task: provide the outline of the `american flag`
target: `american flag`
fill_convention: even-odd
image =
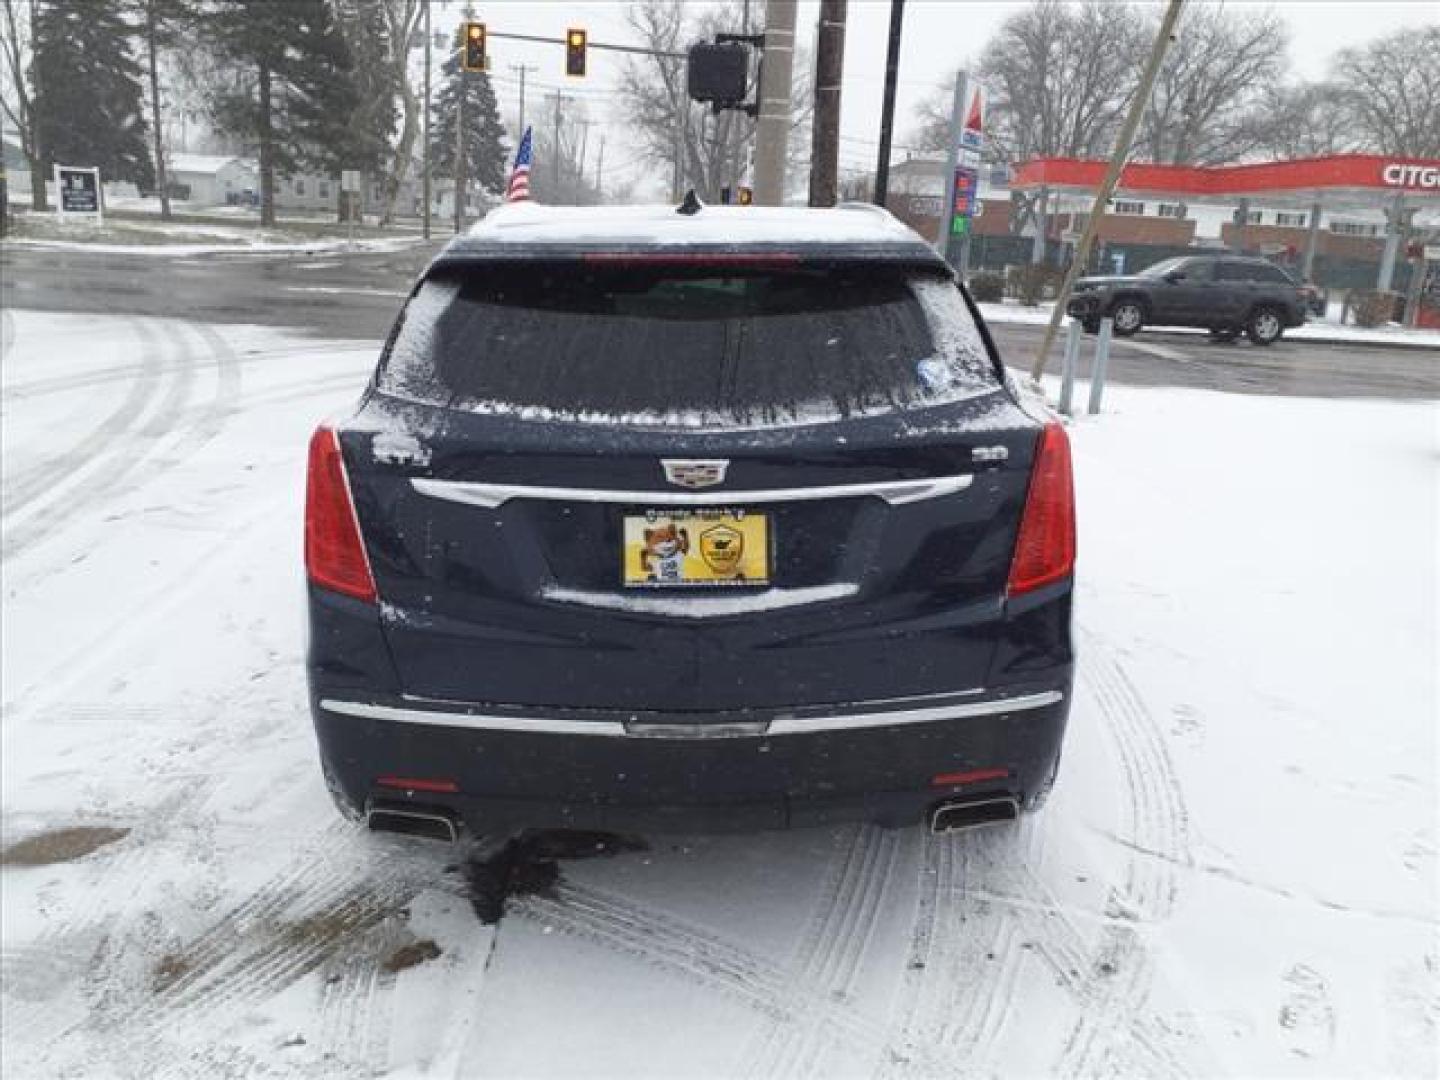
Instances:
[[[532,129],[527,127],[519,144],[506,195],[506,202],[526,201],[530,198],[529,176],[532,158]]]

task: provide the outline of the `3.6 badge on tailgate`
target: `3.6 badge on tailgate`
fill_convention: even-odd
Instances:
[[[680,586],[713,587],[767,585],[770,578],[770,540],[768,515],[739,509],[665,509],[624,516],[623,561],[625,587],[667,587]]]

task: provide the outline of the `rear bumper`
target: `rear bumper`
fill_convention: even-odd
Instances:
[[[476,835],[525,828],[578,828],[649,833],[673,831],[749,831],[862,820],[889,826],[911,825],[947,797],[1004,794],[1030,804],[1044,791],[1054,773],[1068,712],[1069,670],[1060,678],[989,693],[974,692],[836,706],[689,714],[520,709],[368,695],[314,692],[312,708],[324,766],[341,807],[359,815],[373,805],[404,805],[441,810]],[[934,784],[937,774],[1004,770],[1002,775],[976,782]],[[454,791],[422,790],[453,785]]]

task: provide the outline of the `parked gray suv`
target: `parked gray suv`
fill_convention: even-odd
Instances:
[[[1116,335],[1131,336],[1147,325],[1205,328],[1219,341],[1234,341],[1243,331],[1256,345],[1270,345],[1279,339],[1286,328],[1304,324],[1308,304],[1305,289],[1282,268],[1262,258],[1231,256],[1184,256],[1165,260],[1134,275],[1085,277],[1077,281],[1066,312],[1081,321],[1087,332],[1096,333],[1103,317],[1111,317]]]

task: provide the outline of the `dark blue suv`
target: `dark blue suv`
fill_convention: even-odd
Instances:
[[[1044,797],[1057,768],[1073,676],[1070,629],[1075,533],[1069,445],[1064,431],[1017,396],[975,308],[934,250],[880,209],[548,208],[523,204],[502,209],[440,253],[415,286],[360,403],[311,441],[306,527],[311,701],[325,775],[341,809],[378,827],[453,837],[547,827],[641,831],[768,828],[858,819],[896,826],[924,819],[940,830],[1009,818]]]

